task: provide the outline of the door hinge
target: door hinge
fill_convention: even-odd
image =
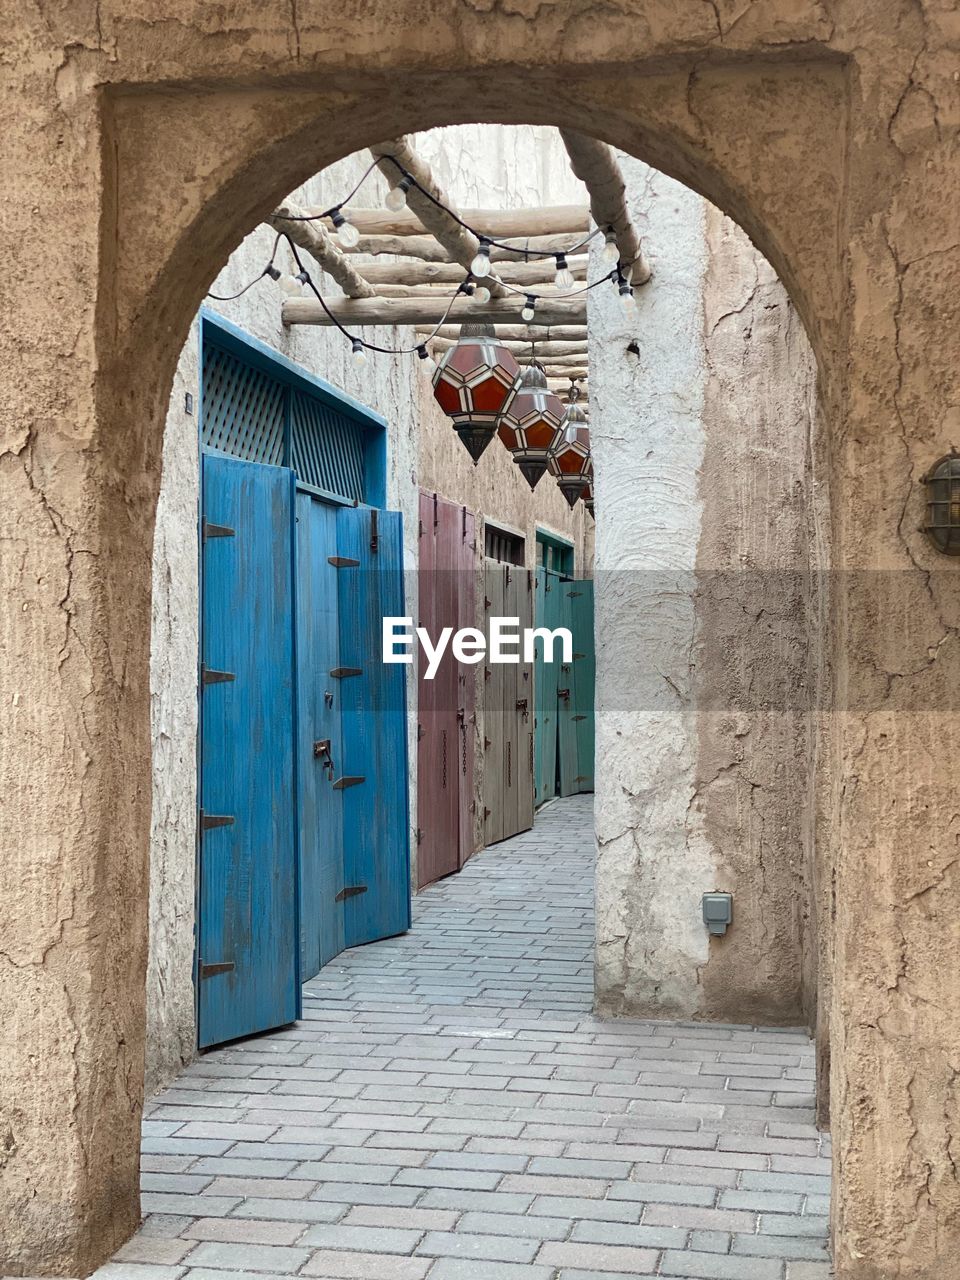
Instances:
[[[580,714],[572,716],[572,721],[576,722],[582,721],[587,719],[586,715]]]
[[[333,789],[342,790],[362,783],[366,781],[365,776],[352,776],[348,775],[340,778],[333,782]]]
[[[234,825],[235,821],[235,817],[231,815],[206,814],[201,808],[200,813],[200,826],[201,830],[208,830],[216,828]]]
[[[224,525],[219,525],[211,522],[204,516],[201,523],[202,540],[205,541],[208,539],[235,536],[236,532],[234,528]]]
[[[422,724],[418,722],[417,729],[417,742],[421,741],[425,736],[426,732]]]
[[[376,554],[378,551],[379,535],[378,528],[378,510],[374,507],[371,511],[371,525],[370,548],[372,553]]]
[[[573,655],[574,660],[581,659],[585,658],[588,655],[584,653],[574,652]]]
[[[362,668],[348,667],[336,667],[329,672],[330,678],[339,679],[353,676],[357,676],[362,674]]]
[[[583,595],[583,593],[576,591],[566,592],[568,598],[577,598]]]
[[[424,833],[422,829],[418,827],[415,832],[416,844],[419,846],[422,842],[424,837]]]
[[[348,557],[334,556],[329,556],[327,562],[336,568],[353,567],[359,567],[360,560]]]
[[[367,885],[345,886],[335,897],[335,902],[341,902],[349,898],[355,897],[367,892]]]
[[[199,978],[203,980],[222,973],[233,972],[235,969],[235,962],[229,962],[206,964],[201,962],[199,966]]]
[[[235,673],[227,671],[211,669],[201,664],[201,683],[204,685],[231,682],[235,681]]]

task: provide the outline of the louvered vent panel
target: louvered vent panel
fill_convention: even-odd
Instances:
[[[309,396],[293,390],[291,406],[292,465],[300,479],[305,483],[338,495],[349,500],[364,501],[364,438],[360,427],[338,411]]]
[[[203,385],[203,441],[206,446],[249,461],[278,465],[283,462],[284,399],[286,391],[282,384],[213,345],[206,345],[204,352]]]

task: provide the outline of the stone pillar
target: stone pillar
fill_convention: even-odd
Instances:
[[[68,75],[47,98],[37,87],[53,77],[25,17],[13,59],[25,75],[23,97],[4,79],[3,119],[25,123],[5,131],[5,201],[10,211],[0,231],[3,259],[13,267],[3,275],[0,438],[0,703],[3,721],[0,746],[0,1270],[4,1274],[86,1274],[132,1232],[138,1222],[137,1169],[143,1074],[146,854],[150,810],[147,661],[150,548],[157,451],[143,449],[145,418],[99,398],[95,355],[98,302],[100,131],[94,95]]]

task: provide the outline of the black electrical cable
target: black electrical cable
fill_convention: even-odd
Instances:
[[[273,266],[281,236],[278,231],[275,238],[273,249],[268,263],[259,275],[233,295],[218,295],[210,292],[205,295],[209,298],[219,301],[231,301],[243,296],[246,292],[267,275],[272,275],[271,269]]]

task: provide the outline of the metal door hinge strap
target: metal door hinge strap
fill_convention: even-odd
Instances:
[[[359,567],[360,560],[348,557],[332,556],[328,558],[328,563],[337,568],[350,567]]]
[[[340,902],[346,899],[360,895],[367,892],[367,885],[357,885],[355,886],[345,886],[336,896],[335,901]]]
[[[422,842],[424,837],[424,833],[421,828],[417,828],[415,833],[416,837],[416,842],[419,846]]]
[[[200,815],[200,826],[202,830],[207,830],[220,827],[234,825],[235,821],[235,817],[231,815],[226,815],[208,814],[201,810]]]
[[[199,973],[200,979],[203,980],[222,973],[231,972],[235,970],[235,962],[223,962],[225,963],[200,964]]]
[[[378,529],[378,512],[375,507],[371,512],[371,527],[370,548],[373,553],[377,553],[379,540]]]
[[[569,598],[578,598],[583,595],[583,592],[572,591],[566,593]]]
[[[348,667],[336,667],[329,672],[330,678],[339,679],[352,676],[357,676],[362,674],[362,668]]]
[[[581,721],[587,719],[586,715],[580,714],[572,716],[572,720],[576,722]]]
[[[211,669],[202,664],[201,669],[201,683],[204,685],[231,682],[235,681],[235,673],[227,671]]]
[[[231,537],[235,536],[236,532],[234,528],[228,526],[215,524],[203,517],[202,522],[202,539],[205,541],[211,538]]]
[[[366,781],[365,776],[351,776],[347,775],[337,779],[333,784],[333,789],[337,789],[342,790],[362,783]]]

